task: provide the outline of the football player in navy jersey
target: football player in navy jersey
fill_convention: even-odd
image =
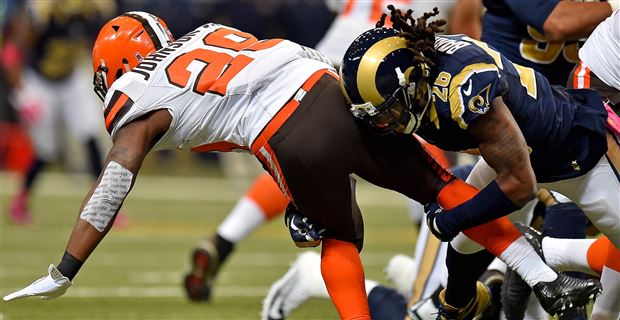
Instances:
[[[618,8],[618,1],[601,2],[553,1],[542,0],[528,1],[505,0],[499,1],[482,0],[487,10],[483,20],[482,40],[489,44],[513,62],[526,67],[530,67],[544,75],[551,85],[564,85],[572,67],[579,61],[578,52],[581,43],[579,39],[588,36],[598,24]],[[545,216],[543,230],[546,235],[561,238],[585,239],[585,231],[588,220],[580,211],[567,212],[552,211]],[[512,278],[513,273],[509,273],[506,279],[506,285],[511,286],[512,290],[506,290],[502,293],[513,295],[502,299],[506,313],[519,312],[519,304],[523,305],[529,294],[529,288],[520,281]],[[575,315],[564,315],[574,320]],[[585,314],[579,318],[584,319]]]
[[[436,27],[414,22],[410,11],[405,14],[392,8],[391,19],[395,28],[378,28],[366,32],[356,39],[345,55],[341,69],[341,86],[350,104],[352,114],[382,134],[410,135],[413,131],[429,142],[446,150],[479,152],[483,157],[467,180],[482,190],[466,204],[454,209],[429,212],[427,221],[432,232],[442,240],[452,240],[447,259],[466,259],[467,255],[482,250],[458,231],[515,212],[535,196],[535,184],[564,193],[582,208],[588,218],[620,248],[620,182],[615,174],[618,170],[606,159],[607,141],[605,126],[607,114],[599,96],[591,90],[569,90],[551,86],[545,77],[532,69],[513,63],[485,43],[462,36],[435,36]],[[445,311],[466,307],[474,290],[475,280],[485,269],[471,272],[471,281],[450,288],[450,281],[443,302]],[[620,257],[618,250],[606,258],[610,262]],[[515,213],[513,219],[524,219]],[[460,271],[450,270],[451,276]],[[531,287],[532,281],[524,279]]]
[[[486,10],[483,20],[482,40],[495,48],[513,62],[521,65],[530,67],[546,76],[550,84],[564,85],[572,68],[578,61],[579,39],[588,36],[598,24],[620,6],[619,1],[593,2],[587,2],[548,0],[523,1],[519,0],[482,0]]]

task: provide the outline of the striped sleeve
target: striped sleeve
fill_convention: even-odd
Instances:
[[[127,95],[117,90],[113,94],[105,108],[104,111],[105,126],[107,131],[111,134],[113,130],[118,122],[130,109],[134,103]]]

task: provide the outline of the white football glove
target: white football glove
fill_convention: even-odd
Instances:
[[[23,289],[10,294],[3,297],[3,301],[7,301],[36,296],[41,297],[41,299],[48,300],[56,298],[64,294],[72,283],[67,277],[63,276],[53,264],[50,264],[48,271],[48,275],[37,280]]]

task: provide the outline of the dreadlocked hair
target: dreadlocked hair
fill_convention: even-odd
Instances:
[[[390,20],[394,29],[400,32],[400,36],[407,40],[407,46],[414,51],[415,55],[414,61],[418,63],[424,63],[433,68],[436,64],[436,51],[434,47],[435,41],[435,33],[444,31],[440,28],[446,24],[446,20],[435,20],[427,24],[428,19],[438,14],[439,10],[435,7],[432,12],[425,12],[423,16],[416,19],[412,17],[413,10],[410,9],[405,13],[390,4],[388,8],[390,11]],[[380,19],[376,24],[377,29],[384,26],[387,14],[383,13]]]

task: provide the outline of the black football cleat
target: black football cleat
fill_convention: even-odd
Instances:
[[[524,225],[520,223],[515,223],[515,226],[524,237],[530,244],[534,249],[539,256],[544,260],[545,260],[542,246],[542,242],[544,237],[542,233],[535,229],[529,226]]]
[[[184,288],[189,299],[193,301],[208,301],[210,297],[212,286],[217,272],[219,268],[219,260],[217,251],[210,241],[199,247],[194,250],[192,256],[192,270],[185,276],[184,283]]]
[[[592,299],[601,293],[602,289],[600,282],[592,279],[578,279],[559,273],[556,280],[549,282],[542,282],[538,283],[532,288],[541,305],[549,314],[554,315],[558,314],[561,315],[568,309],[584,307]]]

